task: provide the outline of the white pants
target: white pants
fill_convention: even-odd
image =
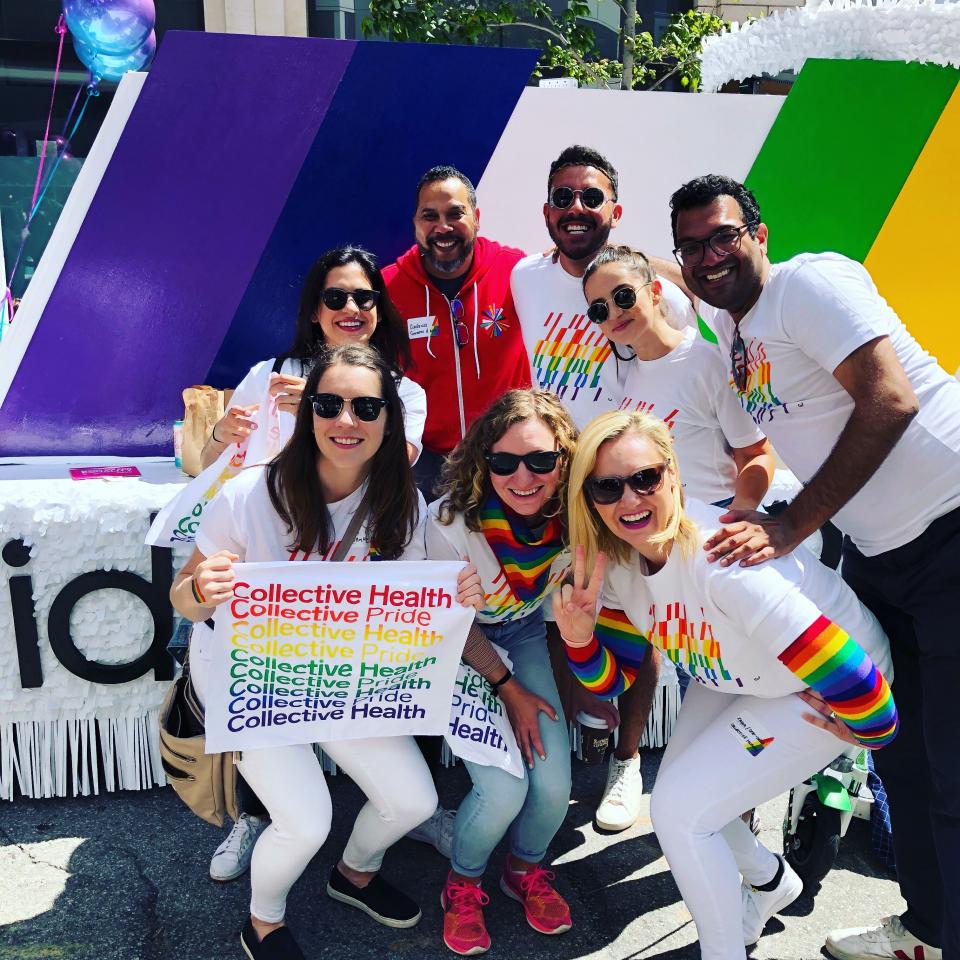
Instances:
[[[743,960],[746,955],[743,937],[739,873],[749,884],[762,885],[772,880],[778,866],[776,857],[755,838],[740,816],[750,809],[777,796],[831,762],[844,750],[845,743],[801,718],[812,710],[796,695],[772,699],[724,694],[691,682],[661,764],[651,798],[651,815],[657,837],[680,891],[698,929],[702,960]],[[769,744],[748,751],[743,721],[762,739],[774,738]]]
[[[251,914],[267,923],[283,920],[288,892],[325,841],[331,826],[332,807],[326,781],[318,760],[308,744],[243,751],[238,764],[239,771],[270,813],[271,822],[256,841],[251,864]],[[322,743],[323,751],[359,786],[369,799],[360,811],[342,857],[348,868],[372,873],[380,868],[384,854],[391,845],[434,813],[438,800],[430,772],[412,736],[400,736]],[[203,701],[209,664],[191,662],[191,675],[198,697]]]

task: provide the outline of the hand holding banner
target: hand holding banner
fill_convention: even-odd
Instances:
[[[237,563],[234,598],[218,608],[205,702],[207,752],[220,752],[283,745],[411,734],[443,734],[448,725],[454,681],[474,611],[456,603],[457,581],[463,562],[370,562]]]

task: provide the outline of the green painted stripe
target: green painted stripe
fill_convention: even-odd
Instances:
[[[864,260],[960,77],[958,69],[933,65],[889,61],[808,59],[768,135],[746,181],[757,197],[764,220],[770,228],[769,259],[780,262],[802,252],[837,251],[860,261]]]

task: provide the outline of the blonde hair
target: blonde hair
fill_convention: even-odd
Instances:
[[[576,446],[577,432],[569,413],[557,397],[545,391],[515,389],[503,394],[470,426],[465,436],[447,458],[442,468],[439,519],[442,524],[450,524],[456,514],[462,514],[468,530],[480,531],[479,512],[490,488],[489,471],[483,455],[514,425],[530,419],[538,419],[548,427],[556,439],[557,448],[560,452],[558,487],[544,511],[546,516],[559,516],[565,533],[566,523],[566,496],[569,467]]]
[[[700,539],[697,525],[685,514],[683,489],[669,431],[663,420],[649,414],[633,411],[617,411],[603,414],[591,421],[582,431],[570,469],[568,485],[568,526],[572,549],[582,544],[586,554],[586,569],[592,569],[598,552],[603,551],[614,562],[626,563],[632,559],[633,549],[609,530],[585,492],[584,484],[594,469],[599,449],[603,444],[629,434],[637,435],[650,442],[666,462],[674,481],[672,514],[664,530],[650,540],[655,543],[675,544],[684,556],[690,556],[699,545]]]

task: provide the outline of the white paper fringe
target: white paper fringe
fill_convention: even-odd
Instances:
[[[701,91],[712,92],[729,80],[739,80],[764,74],[775,75],[785,70],[799,71],[807,58],[890,60],[933,63],[945,66],[960,66],[960,2],[953,0],[833,0],[833,2],[811,3],[743,24],[734,24],[731,32],[704,39],[701,58]]]
[[[0,723],[0,799],[12,800],[16,792],[30,798],[44,798],[99,794],[102,786],[105,791],[146,789],[167,783],[159,752],[158,710],[150,710],[143,716],[105,717]]]

